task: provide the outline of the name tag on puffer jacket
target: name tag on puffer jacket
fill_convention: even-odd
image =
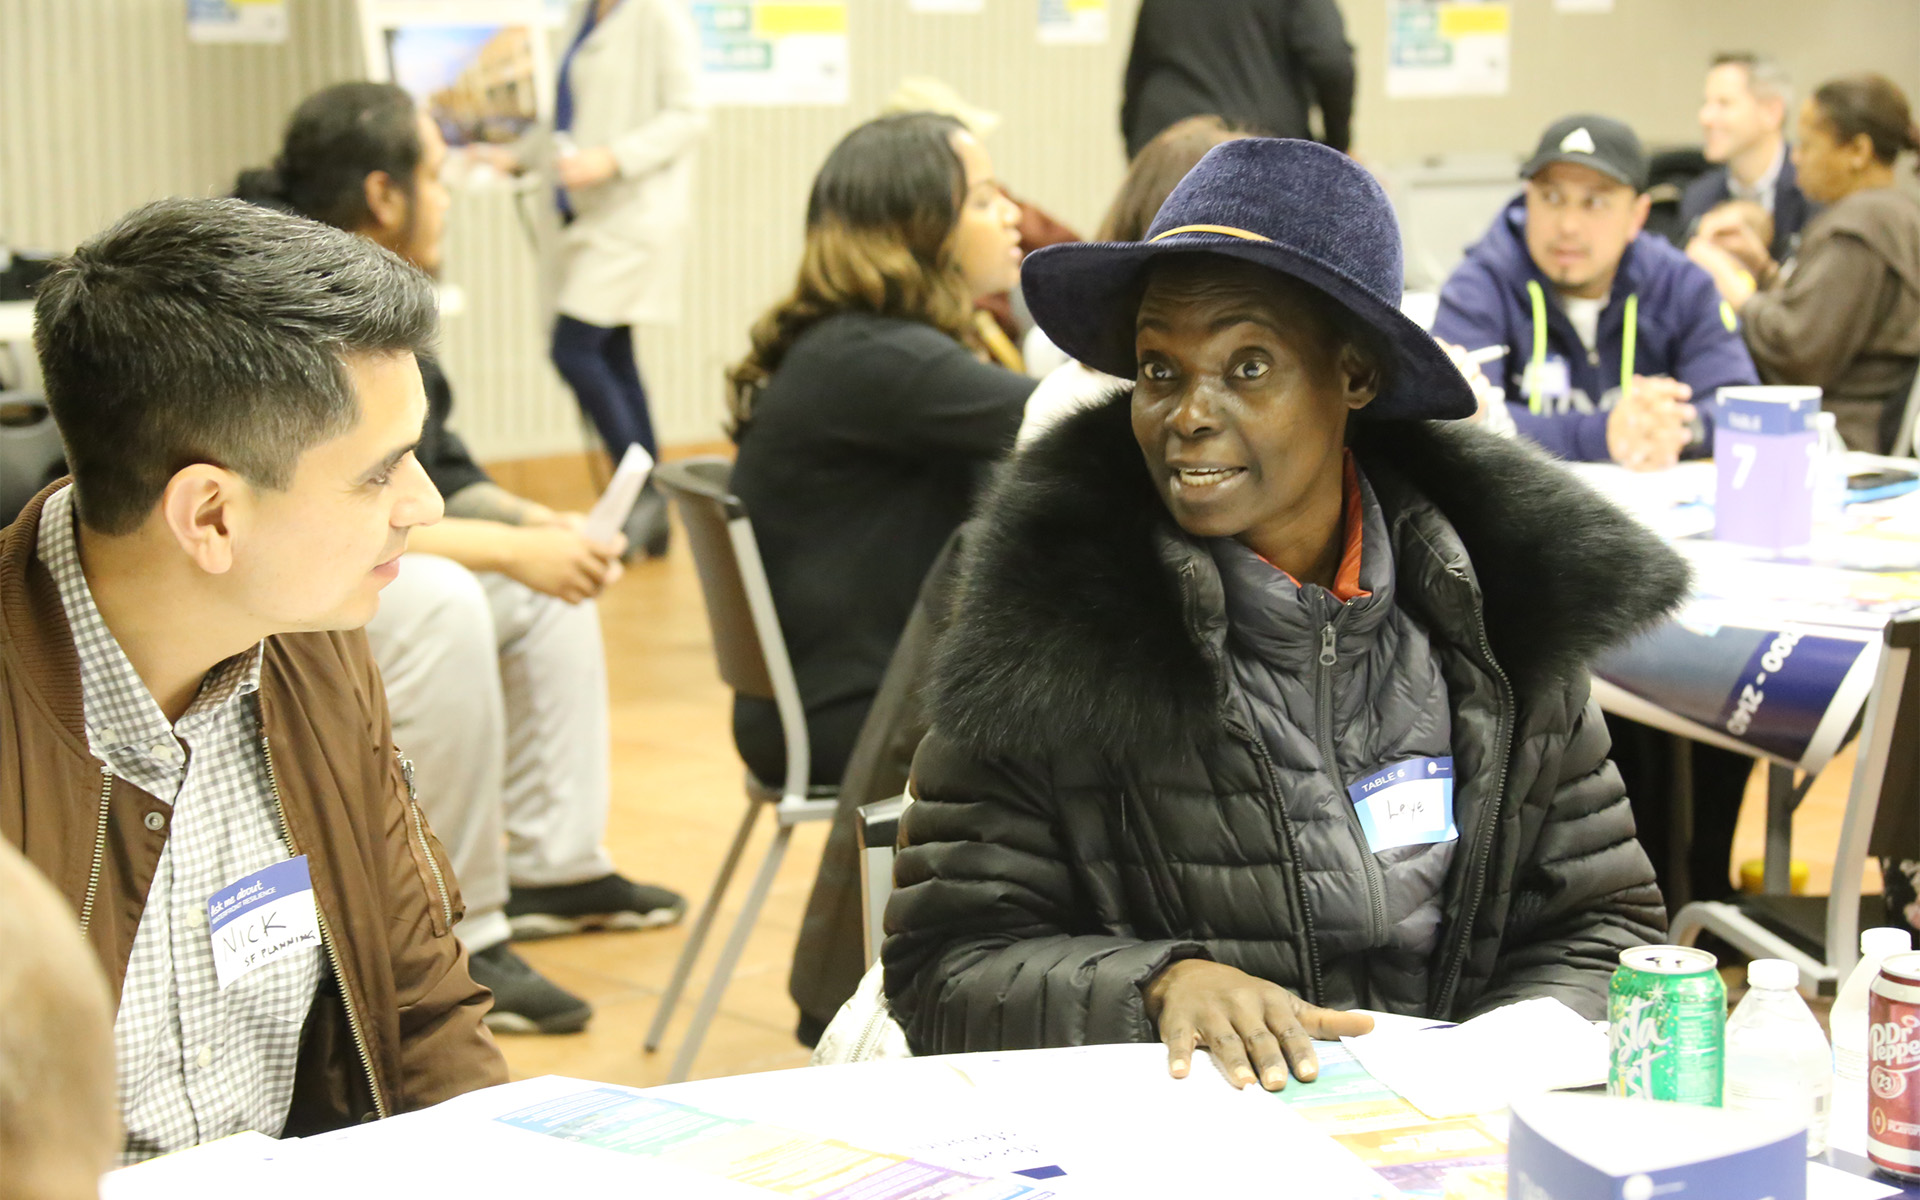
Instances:
[[[1409,759],[1386,767],[1350,786],[1348,790],[1371,849],[1376,853],[1404,846],[1445,842],[1458,839],[1453,807],[1453,760],[1449,757]]]

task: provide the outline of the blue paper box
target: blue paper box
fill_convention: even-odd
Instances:
[[[1806,1132],[1804,1123],[1742,1111],[1584,1094],[1551,1093],[1518,1100],[1513,1104],[1509,1143],[1508,1198],[1517,1200],[1806,1200]]]
[[[1821,390],[1816,387],[1741,386],[1719,389],[1715,406],[1714,460],[1716,465],[1715,538],[1773,550],[1806,545],[1812,540],[1814,488],[1820,450],[1815,417],[1820,410]]]

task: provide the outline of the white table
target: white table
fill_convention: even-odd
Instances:
[[[1830,993],[1856,960],[1860,896],[1859,877],[1886,782],[1914,648],[1920,645],[1920,599],[1890,601],[1880,612],[1861,612],[1838,594],[1850,580],[1871,585],[1877,573],[1847,567],[1848,560],[1920,565],[1920,540],[1905,543],[1856,528],[1845,534],[1825,533],[1811,562],[1769,564],[1700,537],[1672,537],[1671,543],[1692,561],[1703,591],[1722,597],[1708,611],[1735,605],[1751,613],[1754,622],[1864,639],[1867,647],[1828,708],[1824,721],[1803,754],[1789,757],[1740,740],[1720,728],[1669,710],[1609,680],[1595,678],[1594,697],[1607,711],[1695,740],[1769,760],[1769,795],[1764,896],[1786,896],[1792,816],[1811,783],[1858,721],[1859,748],[1825,913],[1824,955],[1812,956],[1755,918],[1754,911],[1787,903],[1774,900],[1687,903],[1676,916],[1670,936],[1688,945],[1707,929],[1755,957],[1781,957],[1800,965],[1804,990]],[[1581,466],[1577,472],[1664,533],[1677,534],[1710,525],[1710,518],[1686,506],[1689,498],[1712,493],[1712,464],[1690,463],[1662,476],[1636,476],[1613,467]],[[1883,516],[1920,531],[1920,492],[1892,500],[1849,507],[1851,520]],[[1682,771],[1677,780],[1673,822],[1677,858],[1684,852],[1682,834],[1691,835],[1690,786]],[[1912,467],[1911,461],[1851,455],[1848,469],[1858,471],[1889,464]]]

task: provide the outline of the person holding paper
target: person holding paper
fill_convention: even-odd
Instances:
[[[73,476],[42,491],[0,538],[0,833],[57,886],[118,997],[114,1034],[126,1162],[246,1131],[300,1136],[423,1107],[506,1079],[505,1063],[482,1020],[490,1001],[451,930],[463,908],[453,871],[412,794],[409,767],[394,748],[380,676],[360,630],[399,571],[411,531],[440,519],[443,505],[415,455],[428,407],[415,359],[436,331],[436,297],[427,276],[364,239],[235,200],[172,200],[138,209],[57,263],[37,289],[35,347]]]
[[[1053,247],[1029,256],[1021,283],[1037,322],[1075,359],[1135,382],[1102,406],[1072,414],[1015,457],[984,501],[961,567],[959,610],[936,652],[929,733],[917,753],[886,923],[885,992],[916,1053],[1160,1039],[1178,1076],[1205,1045],[1235,1081],[1275,1088],[1317,1072],[1308,1039],[1366,1032],[1358,1007],[1456,1020],[1524,997],[1551,996],[1598,1018],[1619,950],[1660,937],[1665,916],[1590,694],[1585,661],[1672,611],[1686,591],[1685,564],[1649,532],[1526,445],[1467,421],[1477,400],[1449,355],[1399,311],[1403,263],[1393,210],[1375,180],[1344,155],[1304,140],[1244,139],[1216,146],[1170,195],[1141,243]]]
[[[672,924],[685,909],[678,893],[620,876],[602,844],[609,803],[609,731],[605,655],[594,597],[621,576],[624,539],[617,531],[590,536],[581,514],[557,513],[494,483],[450,426],[452,387],[435,359],[419,358],[429,408],[417,458],[445,499],[447,519],[414,535],[404,569],[367,628],[391,706],[396,739],[414,760],[423,803],[450,851],[469,907],[458,928],[475,977],[495,993],[489,1024],[499,1032],[567,1033],[584,1027],[593,1011],[586,1002],[543,977],[514,952],[508,940],[599,928],[636,928]],[[439,273],[448,196],[439,176],[446,150],[440,134],[405,91],[393,85],[355,82],[331,86],[306,99],[291,117],[275,167],[241,176],[239,196],[361,234],[431,275]]]
[[[1731,310],[1721,303],[1709,277],[1664,240],[1642,231],[1650,209],[1647,157],[1631,128],[1611,118],[1588,114],[1562,118],[1547,129],[1522,172],[1526,184],[1443,285],[1433,336],[1469,349],[1504,344],[1506,354],[1482,365],[1488,380],[1505,389],[1517,432],[1564,459],[1616,462],[1640,470],[1660,469],[1708,446],[1710,427],[1701,408],[1719,387],[1758,382]]]

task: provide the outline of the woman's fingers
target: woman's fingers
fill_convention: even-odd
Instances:
[[[1161,1022],[1160,1028],[1163,1042],[1168,1048],[1168,1065],[1170,1075],[1175,1078],[1185,1078],[1190,1070],[1192,1054],[1197,1042],[1197,1032],[1191,1022],[1169,1013]]]
[[[1373,1017],[1364,1013],[1322,1008],[1301,1002],[1296,1002],[1300,1022],[1310,1036],[1322,1040],[1333,1040],[1347,1036],[1359,1036],[1372,1032],[1374,1025]]]
[[[1277,1091],[1286,1086],[1288,1067],[1277,1033],[1268,1020],[1267,989],[1247,989],[1232,994],[1229,999],[1233,1027],[1238,1034],[1254,1076],[1248,1082],[1258,1081],[1268,1091]]]
[[[1199,1023],[1200,1042],[1208,1049],[1216,1064],[1230,1084],[1239,1089],[1257,1080],[1242,1037],[1234,1028],[1226,1014],[1217,1010]]]

